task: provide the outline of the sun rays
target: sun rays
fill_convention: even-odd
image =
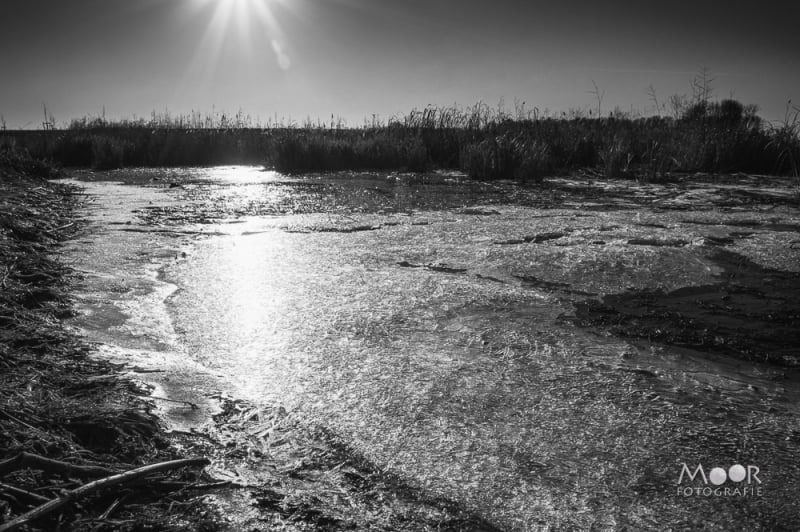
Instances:
[[[289,69],[291,65],[280,25],[274,11],[274,7],[282,7],[286,0],[189,0],[193,16],[207,16],[208,20],[189,69],[207,75],[213,75],[222,58],[223,53],[233,53],[236,58],[245,59],[248,63],[263,64],[265,56],[271,58],[271,64],[285,71]]]

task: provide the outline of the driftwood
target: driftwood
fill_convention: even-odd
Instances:
[[[153,464],[110,476],[93,481],[65,493],[61,496],[37,507],[30,511],[17,517],[0,526],[0,532],[12,531],[20,527],[46,515],[71,502],[96,492],[102,489],[131,482],[153,473],[175,469],[188,466],[206,466],[211,462],[204,458],[192,458],[169,461]]]
[[[11,472],[27,468],[43,470],[44,471],[75,476],[82,478],[86,477],[90,478],[111,475],[119,472],[105,467],[93,466],[82,466],[69,463],[44,457],[30,453],[23,452],[10,459],[0,462],[0,476],[3,476]]]

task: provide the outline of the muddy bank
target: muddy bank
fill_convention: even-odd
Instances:
[[[120,377],[118,366],[92,357],[92,349],[60,321],[73,313],[68,291],[74,273],[58,259],[59,242],[77,233],[82,223],[76,217],[82,197],[76,189],[46,181],[55,173],[42,163],[1,154],[0,159],[0,530],[12,530],[27,524],[27,529],[66,530],[155,529],[194,530],[216,521],[199,503],[197,496],[176,493],[198,480],[198,467],[161,466],[164,470],[120,479],[116,475],[142,466],[179,458],[179,453],[168,443],[146,397],[149,391],[133,381]],[[103,477],[114,488],[101,490]]]
[[[607,295],[600,300],[587,300],[576,304],[576,322],[583,326],[600,326],[619,336],[646,339],[650,341],[691,348],[698,351],[711,352],[742,358],[796,367],[800,365],[800,274],[761,266],[741,255],[724,249],[708,250],[709,259],[722,269],[718,283],[680,288],[669,292],[658,290],[630,290],[626,292]]]

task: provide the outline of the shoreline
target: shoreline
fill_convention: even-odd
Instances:
[[[0,407],[0,442],[2,481],[0,502],[1,530],[11,530],[23,524],[16,521],[22,514],[65,498],[64,490],[78,491],[100,476],[111,476],[146,465],[180,458],[176,449],[169,444],[151,402],[141,398],[150,392],[121,374],[121,367],[94,355],[94,349],[61,322],[74,313],[68,291],[76,273],[59,261],[59,243],[80,233],[81,194],[73,187],[48,181],[56,172],[37,161],[10,159],[0,161],[0,266],[3,272],[0,296],[0,319],[3,325],[0,350],[3,373],[0,388],[4,406]],[[198,516],[190,516],[199,508],[198,501],[182,496],[180,511],[168,512],[169,503],[154,495],[170,493],[150,488],[168,479],[161,475],[136,488],[126,484],[122,490],[129,504],[119,505],[120,495],[115,489],[80,497],[80,504],[66,504],[57,510],[39,517],[29,526],[47,529],[57,526],[78,530],[96,527],[169,526],[177,530],[192,530],[202,523]],[[170,475],[168,481],[187,486],[193,473],[185,468],[179,475]]]
[[[81,234],[83,222],[79,217],[83,194],[70,185],[47,181],[59,176],[46,165],[33,161],[0,161],[0,265],[3,287],[0,293],[0,321],[4,324],[0,345],[0,399],[0,532],[24,527],[28,530],[167,530],[171,531],[265,529],[287,530],[376,528],[388,530],[499,530],[454,502],[430,494],[379,468],[337,436],[312,421],[288,414],[282,407],[260,407],[223,395],[215,399],[222,407],[207,422],[188,431],[168,430],[166,420],[157,415],[159,398],[151,396],[154,388],[126,375],[126,366],[103,357],[92,344],[62,322],[75,315],[69,291],[77,273],[58,261],[60,243]]]

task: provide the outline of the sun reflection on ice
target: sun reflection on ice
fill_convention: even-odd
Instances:
[[[235,219],[218,229],[220,232],[232,234],[257,232],[266,227],[274,227],[274,219],[264,218],[271,214],[277,214],[280,210],[280,206],[292,201],[291,190],[282,183],[286,178],[277,172],[264,170],[260,167],[250,166],[228,166],[211,168],[204,171],[201,179],[208,182],[197,197],[212,211],[223,211]]]
[[[274,325],[276,315],[283,304],[280,292],[274,292],[268,295],[257,289],[263,282],[263,277],[270,274],[267,270],[269,247],[264,245],[264,238],[257,239],[247,235],[232,236],[231,247],[225,258],[227,262],[227,269],[230,273],[229,280],[229,292],[222,296],[230,299],[233,309],[231,325],[237,330],[239,338],[260,338],[270,323]]]
[[[278,172],[265,170],[261,167],[257,166],[240,166],[220,166],[207,169],[207,179],[213,180],[218,182],[234,184],[265,183],[278,180],[281,176]]]
[[[297,254],[294,243],[280,229],[264,227],[262,231],[254,234],[246,231],[205,242],[209,247],[205,253],[179,266],[182,271],[175,273],[184,279],[183,289],[172,303],[183,308],[179,325],[191,340],[187,346],[192,353],[203,353],[202,362],[228,375],[233,386],[241,396],[256,401],[280,401],[284,397],[298,395],[293,388],[302,385],[307,364],[305,351],[296,347],[297,319],[298,292],[305,288],[298,284],[296,273],[286,259]],[[191,308],[184,307],[183,296],[190,296]]]

